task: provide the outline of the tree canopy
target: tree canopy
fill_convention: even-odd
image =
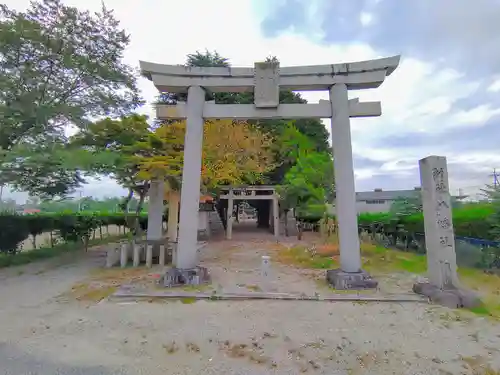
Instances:
[[[329,134],[322,122],[316,119],[302,119],[300,120],[271,120],[249,121],[260,129],[274,138],[276,143],[274,148],[275,152],[275,158],[280,161],[280,140],[291,124],[300,134],[308,137],[315,151],[330,153],[330,148],[328,142]],[[207,50],[203,52],[198,51],[187,56],[186,66],[211,67],[230,66],[230,60],[223,57],[215,51],[212,52]],[[253,93],[207,93],[207,100],[215,100],[216,103],[223,104],[250,104],[254,102]],[[294,163],[293,159],[286,163],[280,163],[267,173],[267,181],[272,184],[281,184],[287,171]],[[287,90],[280,90],[280,103],[308,103],[300,94]],[[186,100],[186,96],[169,93],[161,93],[157,99],[158,103],[174,104],[179,100]],[[268,61],[278,61],[277,57],[271,56],[266,59]]]
[[[20,12],[10,9],[5,5],[0,5],[0,114],[0,167],[4,170],[10,170],[14,158],[16,172],[8,175],[9,179],[3,182],[32,193],[51,196],[65,194],[84,181],[78,171],[57,163],[60,158],[51,156],[66,142],[65,133],[70,126],[85,127],[95,117],[122,115],[129,113],[142,104],[137,88],[136,75],[132,68],[122,62],[123,52],[129,42],[129,37],[119,24],[112,12],[103,6],[101,11],[94,14],[66,5],[60,0],[34,0],[26,11]],[[8,153],[14,153],[14,157],[9,157]]]

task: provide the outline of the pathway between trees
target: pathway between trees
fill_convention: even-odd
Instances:
[[[303,301],[167,301],[119,302],[105,300],[98,302],[74,300],[75,291],[90,280],[102,280],[112,274],[95,268],[104,262],[102,253],[94,250],[76,260],[47,263],[0,271],[0,374],[28,374],[45,375],[68,374],[90,375],[107,374],[295,374],[303,373],[320,374],[473,374],[472,367],[500,366],[500,327],[484,319],[468,318],[451,310],[431,305],[411,303],[335,303]],[[215,287],[226,291],[259,289],[260,255],[269,254],[275,259],[278,248],[271,235],[239,234],[235,231],[235,241],[213,241],[203,250],[202,261],[211,271]],[[314,294],[324,289],[315,279],[315,273],[277,264],[272,261],[273,280],[269,285],[270,289],[282,292]]]

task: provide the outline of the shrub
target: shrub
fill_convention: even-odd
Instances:
[[[36,237],[42,233],[56,231],[63,240],[67,242],[82,242],[86,247],[93,231],[103,226],[112,225],[127,227],[126,216],[122,213],[110,212],[70,212],[50,213],[42,213],[26,215],[22,215],[9,212],[0,213],[0,252],[14,254],[20,250],[22,242],[26,240],[31,234],[33,245],[36,245]],[[139,224],[142,230],[147,230],[147,213],[141,213],[139,216]],[[131,213],[130,217],[135,216]]]
[[[29,233],[27,222],[24,216],[11,213],[0,213],[0,252],[14,254],[20,250],[21,243],[28,237]]]

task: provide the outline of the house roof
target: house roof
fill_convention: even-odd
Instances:
[[[379,200],[394,200],[398,198],[406,198],[419,197],[421,191],[416,189],[410,190],[389,190],[385,191],[380,189],[377,189],[373,191],[359,192],[356,193],[356,201]],[[461,195],[459,196],[454,196],[454,198],[459,199],[463,199],[468,196]]]
[[[356,198],[358,201],[375,200],[394,200],[401,197],[404,198],[418,197],[420,194],[420,190],[391,190],[383,191],[385,190],[380,191],[376,190],[378,191],[374,191],[358,192],[356,194]]]

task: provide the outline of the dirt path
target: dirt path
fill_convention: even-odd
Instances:
[[[94,257],[46,267],[43,272],[30,267],[0,272],[0,374],[32,373],[38,375],[71,374],[89,375],[110,374],[345,374],[473,374],[472,367],[487,366],[500,367],[500,327],[484,319],[467,318],[448,309],[422,304],[368,303],[333,303],[298,301],[228,301],[184,303],[177,301],[153,303],[144,302],[120,303],[108,301],[92,304],[54,298],[86,278],[93,267],[104,260]],[[253,289],[259,285],[260,257],[273,251],[272,241],[215,242],[203,250],[202,262],[211,269],[215,287],[227,291],[238,289]],[[268,287],[276,291],[312,294],[319,289],[311,274],[273,263],[273,280]]]

